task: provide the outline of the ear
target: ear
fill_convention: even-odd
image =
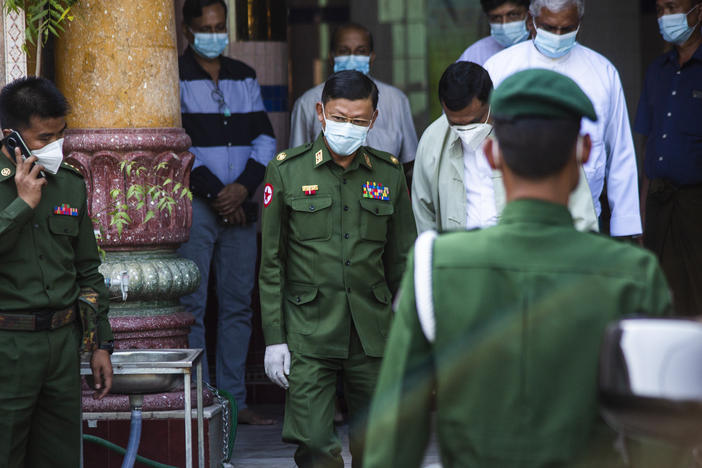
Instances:
[[[527,29],[529,32],[529,38],[532,39],[535,37],[536,33],[534,26],[533,18],[530,13],[527,13],[526,20],[526,25]]]
[[[325,129],[325,121],[322,103],[318,102],[316,105],[317,118],[321,125],[323,130]]]
[[[502,170],[502,161],[501,152],[498,141],[493,138],[487,138],[484,144],[483,150],[490,166],[493,170]]]
[[[586,134],[582,139],[581,148],[581,158],[580,162],[582,165],[586,164],[589,160],[590,155],[592,147],[592,141],[590,135]]]
[[[377,119],[379,113],[379,109],[376,108],[373,115],[371,119],[371,122],[369,126],[369,130],[373,128],[374,124]]]
[[[371,68],[375,60],[376,56],[375,52],[371,52],[369,60],[369,65]]]
[[[194,43],[194,35],[191,31],[189,26],[184,22],[182,24],[182,29],[184,36],[190,45]]]

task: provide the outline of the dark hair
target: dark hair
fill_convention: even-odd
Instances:
[[[53,82],[41,77],[30,76],[18,79],[6,85],[0,92],[0,121],[3,127],[18,130],[22,130],[30,127],[30,120],[33,115],[42,118],[54,118],[67,116],[70,108],[66,99]]]
[[[452,64],[447,68],[440,79],[438,92],[440,102],[452,111],[459,111],[470,105],[475,97],[482,103],[487,102],[491,93],[493,88],[493,84],[488,72],[481,66],[472,62],[461,61]]]
[[[322,103],[325,104],[332,99],[347,99],[352,101],[366,99],[372,99],[373,109],[377,109],[379,94],[378,89],[374,82],[363,73],[353,70],[344,70],[332,74],[327,80],[323,89],[322,96]]]
[[[541,117],[522,117],[512,120],[495,119],[494,128],[505,162],[514,173],[524,178],[531,179],[541,179],[557,173],[564,168],[571,155],[578,138],[580,127],[580,119],[552,119]]]
[[[347,30],[355,30],[360,31],[366,33],[368,37],[370,50],[373,51],[374,47],[373,37],[370,31],[364,26],[354,22],[350,22],[341,25],[337,27],[334,31],[331,36],[330,43],[330,52],[334,52],[336,50],[340,34]]]
[[[484,12],[487,14],[491,11],[507,3],[511,3],[528,8],[530,4],[530,0],[480,0],[481,6]]]
[[[224,0],[185,0],[183,7],[183,19],[186,25],[191,25],[193,19],[201,17],[203,15],[202,8],[212,5],[219,4],[223,6],[225,13],[225,18],[227,15],[227,6]]]

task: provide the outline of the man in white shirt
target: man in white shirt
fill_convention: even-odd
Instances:
[[[366,145],[389,153],[395,156],[404,164],[414,161],[417,145],[417,137],[408,100],[404,93],[397,88],[371,77],[379,90],[378,114],[372,131],[368,134]],[[330,63],[335,72],[350,69],[354,69],[368,75],[375,58],[372,35],[364,26],[353,23],[349,23],[339,27],[332,36],[329,55]],[[317,117],[316,104],[320,103],[324,82],[304,93],[294,104],[291,117],[291,126],[290,147],[292,148],[315,141],[321,130],[321,125]]]
[[[533,28],[531,18],[528,12],[530,0],[481,0],[481,6],[487,17],[490,24],[491,31],[490,35],[476,42],[465,50],[458,60],[474,62],[482,66],[492,56],[506,48],[529,39]]]
[[[485,228],[496,224],[505,205],[505,193],[501,172],[491,169],[482,150],[483,143],[492,131],[489,103],[489,97],[492,90],[492,82],[486,70],[476,64],[468,62],[456,62],[447,68],[439,83],[439,96],[444,114],[429,126],[420,140],[415,164],[412,191],[412,205],[418,232],[432,229],[442,231]],[[580,230],[597,230],[597,220],[590,192],[581,169],[581,182],[570,197],[569,208],[576,227]]]
[[[610,224],[610,235],[618,237],[640,236],[642,231],[639,206],[637,165],[627,109],[620,78],[616,69],[605,57],[577,43],[576,38],[584,12],[584,0],[532,0],[530,11],[536,31],[534,40],[518,44],[497,54],[487,61],[485,66],[496,86],[513,73],[529,68],[543,68],[559,72],[573,79],[583,90],[594,104],[598,117],[597,123],[584,119],[582,123],[583,132],[591,135],[593,145],[590,159],[584,167],[598,217],[601,212],[600,198],[606,181],[608,200],[611,213]]]

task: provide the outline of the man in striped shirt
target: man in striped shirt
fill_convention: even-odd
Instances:
[[[196,317],[189,336],[189,347],[205,348],[204,322],[210,266],[214,261],[218,306],[216,385],[233,395],[237,401],[240,423],[269,424],[273,422],[262,418],[246,407],[245,365],[251,330],[251,294],[254,284],[256,253],[256,205],[250,200],[264,176],[265,168],[274,155],[276,144],[271,124],[265,112],[255,71],[244,63],[221,55],[228,45],[227,22],[227,8],[224,0],[186,0],[183,8],[184,32],[190,46],[179,59],[181,104],[183,126],[193,141],[190,150],[196,157],[191,176],[193,218],[189,241],[181,246],[179,254],[197,263],[202,279],[199,289],[181,299],[182,305]],[[204,362],[205,378],[209,380],[206,358]]]

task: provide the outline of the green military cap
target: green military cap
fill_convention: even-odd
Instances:
[[[532,116],[552,118],[580,118],[584,116],[593,121],[598,119],[592,102],[576,83],[570,78],[562,74],[547,69],[529,69],[514,74],[504,80],[493,92],[491,98],[491,111],[496,118],[509,119],[526,116]]]

